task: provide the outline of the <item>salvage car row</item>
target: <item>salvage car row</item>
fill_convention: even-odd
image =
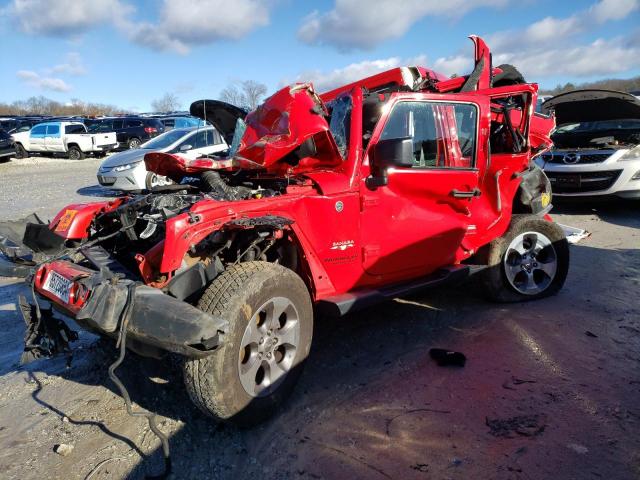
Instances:
[[[88,155],[101,156],[112,150],[137,148],[143,143],[173,128],[178,128],[205,125],[202,121],[186,115],[160,117],[134,116],[93,119],[76,117],[60,118],[30,117],[0,118],[0,129],[11,135],[14,141],[13,152],[17,158],[25,158],[33,154],[60,155],[76,160],[81,159]]]

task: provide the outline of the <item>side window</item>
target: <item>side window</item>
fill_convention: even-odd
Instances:
[[[141,127],[143,124],[141,120],[127,120],[125,123],[125,128]]]
[[[379,140],[398,138],[411,138],[413,142],[414,160],[414,168],[473,168],[475,164],[475,156],[477,117],[477,108],[471,104],[461,104],[434,102],[411,102],[399,102],[394,108],[387,121]]]
[[[66,126],[65,127],[65,134],[73,134],[86,133],[86,129],[84,125],[68,125]]]
[[[194,136],[190,137],[189,141],[192,144],[193,148],[203,148],[207,146],[208,145],[207,138],[207,132],[205,131],[198,131]]]
[[[57,125],[48,125],[47,128],[47,136],[53,136],[57,137],[60,136],[60,125],[55,124]]]
[[[113,129],[115,130],[122,129],[123,127],[124,121],[122,120],[114,120],[113,123]]]
[[[113,129],[113,125],[111,121],[104,121],[99,124],[95,127],[95,131],[98,132],[111,132]]]
[[[44,136],[46,132],[46,125],[39,125],[34,127],[31,131],[30,135],[33,136]]]

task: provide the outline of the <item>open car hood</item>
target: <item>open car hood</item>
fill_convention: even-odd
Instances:
[[[196,117],[210,122],[223,137],[228,144],[231,145],[236,124],[238,119],[244,119],[248,111],[228,103],[216,100],[208,100],[204,99],[193,102],[190,107],[190,114]]]
[[[548,113],[555,111],[556,121],[558,125],[583,122],[628,119],[640,119],[640,99],[630,94],[622,92],[605,90],[578,90],[555,96],[542,104],[543,112]]]
[[[319,168],[334,168],[342,164],[343,157],[330,130],[327,109],[310,84],[303,83],[285,87],[266,99],[264,103],[244,117],[243,110],[224,102],[209,100],[202,100],[192,103],[190,110],[191,114],[209,121],[226,137],[228,144],[232,145],[235,129],[239,119],[244,118],[243,130],[238,132],[233,155],[228,159],[205,158],[190,160],[177,155],[154,153],[145,155],[145,163],[148,170],[171,178],[177,181],[179,177],[205,170],[228,168],[261,169],[273,174],[300,173]],[[347,110],[340,111],[341,118],[350,115],[350,105]]]

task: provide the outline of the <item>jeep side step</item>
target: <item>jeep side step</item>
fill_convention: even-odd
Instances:
[[[338,317],[357,311],[400,296],[409,295],[428,288],[464,280],[471,275],[485,269],[485,265],[469,265],[465,264],[441,268],[429,275],[412,281],[393,285],[378,289],[363,289],[325,298],[317,302],[316,308],[319,313],[329,316]]]

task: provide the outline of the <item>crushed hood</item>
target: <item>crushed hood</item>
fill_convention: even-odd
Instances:
[[[326,106],[315,92],[311,84],[301,83],[282,88],[270,97],[255,110],[245,116],[245,111],[228,103],[211,100],[201,100],[193,103],[190,108],[191,115],[210,121],[223,134],[228,144],[232,145],[236,126],[244,118],[244,124],[232,158],[226,159],[204,159],[188,160],[175,155],[153,153],[145,155],[145,163],[148,170],[173,178],[204,169],[235,168],[261,169],[274,174],[300,173],[319,168],[334,168],[342,164],[343,158],[330,130]]]
[[[192,103],[190,107],[190,114],[196,117],[210,122],[223,137],[228,144],[231,145],[236,124],[238,119],[244,119],[248,111],[228,103],[216,100],[199,100]]]
[[[542,104],[543,112],[548,114],[554,111],[557,125],[584,122],[629,119],[640,119],[640,99],[630,94],[622,92],[605,90],[578,90],[555,96]]]

